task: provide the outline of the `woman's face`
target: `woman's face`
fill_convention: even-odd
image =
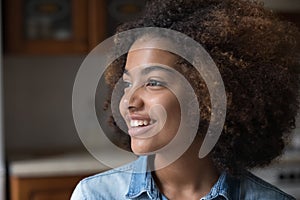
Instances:
[[[150,48],[129,51],[123,76],[123,80],[125,84],[125,92],[120,102],[119,108],[122,116],[126,122],[128,129],[128,133],[131,138],[131,147],[134,153],[138,155],[148,154],[157,151],[169,143],[176,134],[180,123],[181,116],[179,103],[175,95],[169,88],[171,87],[176,89],[180,87],[180,83],[174,79],[174,75],[171,69],[175,66],[176,57],[172,54],[166,51]]]

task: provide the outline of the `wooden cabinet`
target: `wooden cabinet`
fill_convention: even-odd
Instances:
[[[11,200],[69,200],[74,189],[77,184],[80,180],[88,175],[83,176],[79,176],[56,177],[31,178],[13,177],[10,178],[10,194]]]
[[[106,37],[106,17],[105,0],[46,0],[42,1],[36,0],[6,0],[4,3],[4,39],[5,53],[22,54],[80,54],[89,52],[92,49]]]
[[[111,169],[101,163],[91,155],[85,152],[72,152],[68,153],[59,154],[37,157],[26,155],[18,156],[18,158],[11,159],[8,164],[9,179],[8,180],[8,192],[9,200],[70,200],[71,195],[79,181],[86,177]],[[117,157],[118,160],[124,160],[124,164],[130,162],[133,158],[121,156],[123,157]],[[110,155],[110,154],[107,150],[107,154]]]

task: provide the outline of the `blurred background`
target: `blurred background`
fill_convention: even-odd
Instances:
[[[76,73],[85,57],[97,44],[113,34],[116,26],[123,22],[139,16],[145,4],[145,0],[1,0],[1,44],[0,70],[1,80],[0,85],[1,99],[0,114],[1,118],[0,129],[0,199],[25,200],[46,200],[53,199],[58,200],[69,199],[70,195],[76,184],[81,178],[107,169],[107,167],[101,164],[88,154],[80,140],[75,128],[72,115],[72,91]],[[253,172],[300,199],[300,124],[299,122],[289,145],[282,159],[265,170],[258,169]],[[292,21],[300,27],[300,0],[264,0],[265,6],[277,12],[282,18]],[[109,152],[103,144],[102,150]],[[103,94],[107,91],[103,87]]]

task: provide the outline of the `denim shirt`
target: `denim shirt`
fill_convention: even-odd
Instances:
[[[145,200],[167,200],[167,198],[162,194],[159,191],[150,172],[147,172],[147,156],[141,156],[135,161],[119,168],[110,170],[84,179],[77,185],[72,195],[71,200],[124,200],[128,199]],[[220,176],[218,180],[212,188],[209,194],[201,198],[201,200],[260,200],[286,200],[295,199],[282,191],[259,178],[247,171],[244,171],[239,178],[234,178],[223,172]]]

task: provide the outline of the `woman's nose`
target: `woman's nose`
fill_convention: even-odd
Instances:
[[[127,108],[130,112],[134,112],[139,110],[143,108],[144,104],[143,95],[143,87],[140,87],[132,90],[128,95],[126,99],[127,99]]]

